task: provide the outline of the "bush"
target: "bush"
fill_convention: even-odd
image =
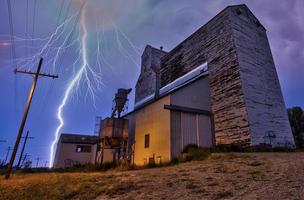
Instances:
[[[171,160],[170,164],[172,165],[176,165],[180,163],[181,162],[179,158],[175,157]]]
[[[161,165],[157,165],[155,162],[151,162],[149,163],[148,163],[146,167],[149,168],[154,168],[159,166]]]
[[[112,162],[106,162],[102,164],[101,167],[104,171],[105,170],[112,169],[117,167],[116,163]]]
[[[247,146],[240,144],[220,144],[222,145],[218,145],[211,150],[211,151],[216,153],[225,152],[248,152],[250,148]]]
[[[260,143],[260,144],[253,146],[244,145],[240,144],[235,144],[219,145],[211,149],[211,151],[215,153],[230,152],[290,152],[295,150],[287,146],[285,147],[273,147],[269,144],[264,143]]]
[[[204,160],[208,158],[210,155],[210,150],[206,148],[198,147],[198,146],[194,144],[186,145],[183,151],[183,155],[184,161],[200,160]]]
[[[189,149],[193,148],[196,149],[198,148],[198,145],[194,144],[189,144],[185,146],[182,152],[183,153],[189,153]]]

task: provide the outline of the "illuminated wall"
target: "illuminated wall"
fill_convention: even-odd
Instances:
[[[60,168],[69,167],[65,165],[65,160],[70,160],[75,163],[77,162],[81,164],[94,163],[95,163],[96,151],[97,145],[95,144],[81,144],[79,145],[91,146],[91,151],[89,152],[76,152],[76,148],[78,144],[68,143],[59,143],[57,147],[56,156],[55,155],[54,166],[56,168]]]
[[[164,105],[170,105],[170,95],[168,95],[151,104],[146,106],[135,113],[136,128],[135,129],[135,142],[134,163],[137,165],[142,165],[147,164],[150,158],[154,157],[157,164],[160,159],[162,163],[170,161],[170,111],[165,109],[164,110]],[[150,135],[150,143],[148,148],[145,148],[145,137],[146,133]]]

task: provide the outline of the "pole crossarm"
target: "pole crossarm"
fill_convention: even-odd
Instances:
[[[15,75],[17,73],[29,74],[32,75],[36,75],[36,72],[29,71],[25,70],[21,70],[15,69],[14,71]],[[55,75],[43,73],[39,73],[38,76],[49,77],[50,77],[54,79],[54,78],[58,78],[58,75]]]
[[[39,63],[37,69],[35,73],[30,71],[26,71],[20,70],[15,69],[15,73],[20,73],[34,75],[34,79],[30,90],[28,96],[26,106],[23,115],[22,120],[20,125],[15,143],[11,157],[6,169],[5,175],[5,179],[8,179],[10,176],[13,166],[14,162],[18,149],[19,145],[22,135],[27,118],[31,103],[36,86],[39,76],[44,76],[53,78],[58,78],[58,76],[56,75],[47,74],[41,73],[40,72],[42,66],[43,58],[40,58]],[[28,133],[27,131],[27,136],[25,137],[28,137]],[[20,161],[18,164],[20,165]]]
[[[26,139],[36,139],[33,137],[29,137],[31,136],[27,137],[28,138]],[[26,138],[26,137],[21,137],[22,139]]]

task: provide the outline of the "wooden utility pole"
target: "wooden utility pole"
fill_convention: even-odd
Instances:
[[[7,150],[7,153],[5,159],[4,164],[6,164],[9,153],[11,149],[10,145]]]
[[[39,157],[37,157],[36,160],[37,160],[36,164],[36,168],[38,168],[39,162],[41,158]]]
[[[5,143],[7,141],[4,140],[0,140],[0,143]],[[0,161],[0,165],[2,164],[6,164],[2,162],[4,161],[3,159],[1,162],[1,160],[0,159],[1,163]]]
[[[44,164],[45,169],[46,168],[48,163],[48,161],[45,161]]]
[[[5,177],[5,179],[8,179],[10,176],[15,158],[23,131],[26,121],[29,110],[31,103],[32,99],[36,86],[39,76],[49,77],[54,78],[58,78],[58,76],[56,75],[47,74],[41,73],[40,72],[42,66],[43,58],[40,58],[40,59],[37,70],[38,71],[34,72],[23,70],[19,70],[15,69],[14,72],[16,73],[14,74],[19,73],[34,75],[34,80],[31,87],[28,97],[25,110],[23,115],[22,120],[18,133],[14,147],[13,152],[11,156],[9,164],[7,166]]]
[[[23,145],[21,153],[19,157],[19,160],[17,165],[17,169],[21,168],[20,167],[21,162],[25,147],[27,140],[28,139],[34,139],[34,137],[30,137],[28,136],[29,132],[30,131],[27,131],[26,136],[25,136]]]
[[[31,156],[26,153],[24,157],[23,158],[21,165],[22,167],[24,163],[27,158],[27,157]]]

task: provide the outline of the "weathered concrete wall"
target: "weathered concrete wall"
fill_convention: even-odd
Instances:
[[[246,107],[250,124],[251,138],[251,144],[256,145],[260,143],[269,143],[268,133],[274,134],[276,137],[273,141],[273,145],[283,146],[289,143],[294,145],[294,142],[280,86],[275,66],[271,52],[265,29],[245,5],[238,8],[238,12],[231,12],[230,18],[233,31],[234,40],[236,48],[242,82],[242,86],[245,96]]]
[[[66,143],[62,143],[59,141],[57,146],[56,155],[54,161],[54,168],[62,168],[66,167],[65,164],[65,160],[68,159],[72,160],[74,162],[78,162],[81,164],[85,164],[89,163],[94,164],[96,155],[97,145],[95,144],[79,144],[82,145],[91,146],[91,152],[76,152],[76,148],[78,144]]]
[[[211,109],[214,115],[215,135],[217,144],[243,143],[250,144],[250,139],[249,122],[245,104],[244,94],[242,88],[240,74],[230,21],[230,12],[234,11],[230,8],[222,11],[206,24],[162,58],[161,65],[161,86],[165,85],[203,63],[207,61],[209,69],[209,78],[211,102]]]
[[[285,107],[278,79],[272,57],[265,30],[262,26],[245,5],[229,6],[162,58],[161,65],[161,85],[163,86],[171,82],[194,68],[207,61],[209,69],[209,78],[211,101],[211,107],[214,117],[215,135],[217,144],[223,144],[240,143],[246,145],[255,145],[264,142],[263,136],[270,131],[277,135],[277,142],[281,143],[286,142],[294,144],[286,113]]]
[[[136,88],[135,97],[135,103],[139,101],[145,97],[155,92],[156,80],[156,76],[154,71],[152,70],[159,70],[160,68],[160,58],[164,56],[167,53],[159,49],[153,48],[152,46],[148,45],[147,45],[142,55],[141,60],[141,72],[135,87]]]

